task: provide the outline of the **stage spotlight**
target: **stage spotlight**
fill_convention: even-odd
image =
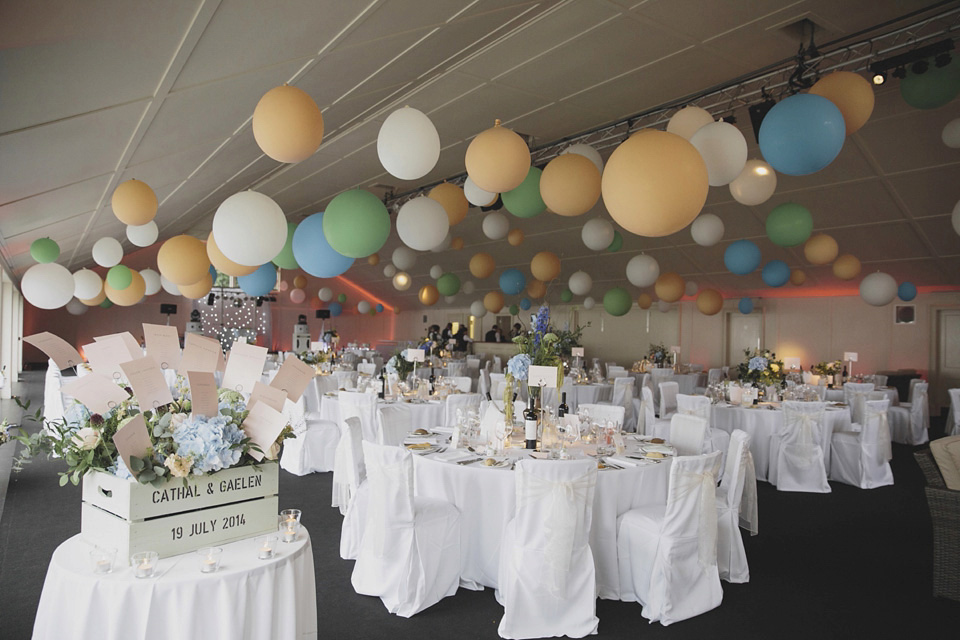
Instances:
[[[944,67],[950,64],[952,60],[951,54],[947,53],[940,53],[935,58],[935,67],[940,68]]]
[[[893,77],[901,80],[906,77],[906,71],[904,66],[898,66],[892,73]]]
[[[872,79],[872,83],[877,86],[884,84],[886,80],[887,76],[886,72],[878,72],[873,74]]]

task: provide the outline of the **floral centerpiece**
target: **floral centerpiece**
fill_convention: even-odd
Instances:
[[[400,381],[405,381],[413,371],[414,363],[406,359],[403,351],[398,351],[385,363],[384,368],[388,373],[397,375]]]
[[[745,361],[738,364],[737,368],[740,380],[744,382],[753,383],[763,386],[777,385],[783,382],[785,375],[783,361],[776,358],[776,354],[770,350],[758,349],[754,350],[744,349]]]
[[[5,418],[0,424],[0,446],[1,446],[11,440],[9,432],[10,425]]]
[[[669,356],[669,352],[666,346],[661,343],[650,343],[647,357],[655,366],[660,367],[664,366]]]
[[[327,361],[327,354],[322,351],[305,350],[296,354],[296,357],[304,363],[312,366],[316,366]]]
[[[841,360],[837,360],[832,362],[819,362],[813,366],[813,373],[822,376],[833,376],[842,372],[843,364]]]
[[[520,382],[525,382],[528,378],[530,365],[557,367],[557,387],[563,386],[563,369],[560,350],[560,337],[549,329],[549,307],[543,304],[534,317],[532,329],[525,335],[516,336],[511,340],[518,346],[518,353],[507,361],[507,373],[505,377],[504,399],[505,411],[508,423],[512,421],[514,386]],[[532,398],[538,395],[539,389],[527,389]]]

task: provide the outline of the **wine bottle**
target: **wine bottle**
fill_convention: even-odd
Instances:
[[[531,397],[529,400],[528,407],[524,412],[525,449],[536,449],[537,441],[538,419],[537,413],[535,407],[535,400]]]
[[[488,390],[486,393],[486,398],[488,401],[492,401],[491,393]]]
[[[429,390],[431,395],[434,394],[436,378],[433,364],[431,366],[429,380]]]
[[[561,392],[561,402],[558,408],[558,417],[562,418],[570,411],[566,403],[566,392]]]
[[[848,367],[844,366],[842,372],[842,380],[845,384],[848,380],[848,373],[847,368]]]
[[[383,370],[381,370],[380,374],[381,388],[378,394],[378,398],[381,400],[384,400],[386,395],[386,377]]]

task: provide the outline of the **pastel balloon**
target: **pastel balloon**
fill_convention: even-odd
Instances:
[[[905,102],[916,109],[936,109],[949,103],[960,94],[960,67],[955,56],[949,65],[939,68],[932,64],[924,74],[915,74],[908,67],[906,77],[900,81],[900,93]]]
[[[561,293],[561,301],[565,303],[571,302],[573,298],[573,293],[568,289],[564,289]]]
[[[738,308],[741,313],[745,315],[752,313],[754,308],[754,304],[751,298],[745,297],[739,300],[738,304]]]
[[[618,251],[622,248],[623,242],[623,238],[619,231],[614,230],[614,237],[610,244],[606,249],[609,252],[614,252]]]
[[[739,176],[730,183],[729,188],[732,197],[739,203],[750,206],[754,206],[764,203],[772,196],[776,189],[777,183],[776,173],[770,165],[762,160],[752,159],[747,161]]]
[[[788,202],[777,206],[767,216],[765,225],[767,235],[774,244],[784,247],[792,247],[802,245],[810,236],[813,229],[813,220],[812,215],[808,209],[797,203]]]
[[[804,246],[804,255],[808,262],[815,265],[824,265],[829,263],[837,258],[839,251],[839,246],[835,239],[827,234],[820,233],[814,235],[809,238]]]
[[[310,275],[321,278],[330,278],[338,276],[347,271],[353,265],[354,259],[335,251],[327,241],[324,231],[324,223],[325,213],[321,212],[309,216],[300,223],[295,231],[292,245],[294,256],[301,269]]]
[[[568,147],[561,152],[561,155],[568,154],[576,154],[587,158],[597,167],[598,174],[602,174],[604,166],[602,158],[599,152],[591,146],[583,143],[577,143]]]
[[[638,297],[637,302],[639,307],[645,310],[650,308],[653,302],[653,298],[647,293],[641,293]]]
[[[402,180],[416,180],[428,174],[435,166],[439,158],[441,148],[439,134],[429,117],[415,108],[404,107],[391,113],[384,121],[379,131],[377,141],[377,153],[383,167],[391,175]]]
[[[261,265],[269,261],[280,253],[286,241],[288,229],[286,219],[280,206],[269,197],[261,193],[253,191],[242,191],[227,198],[218,208],[214,216],[212,230],[217,246],[224,255],[232,261],[244,266]]]
[[[463,192],[468,202],[473,205],[479,207],[487,207],[493,204],[498,199],[498,193],[484,190],[477,186],[468,175],[464,183]]]
[[[211,265],[205,244],[197,238],[187,235],[179,235],[168,239],[161,246],[157,256],[157,264],[160,272],[172,282],[180,286],[195,284],[207,273]]]
[[[699,286],[697,282],[691,280],[687,280],[685,284],[684,292],[685,296],[693,297],[698,294]]]
[[[32,258],[39,263],[48,263],[56,261],[60,254],[60,249],[58,244],[53,240],[48,237],[44,237],[33,241],[30,246],[30,253]]]
[[[439,293],[444,296],[449,297],[456,295],[460,291],[461,285],[459,277],[453,273],[444,273],[437,281],[436,286]]]
[[[499,281],[500,288],[503,293],[509,295],[516,295],[522,292],[526,286],[526,278],[520,270],[514,268],[510,268],[503,271],[500,276]]]
[[[147,268],[139,271],[139,272],[145,283],[145,290],[144,294],[148,296],[158,293],[161,289],[161,280],[160,274],[152,269]]]
[[[942,131],[941,138],[945,145],[950,148],[960,148],[960,118],[957,118],[947,123]]]
[[[104,291],[108,299],[116,305],[125,307],[135,305],[144,297],[145,291],[145,282],[142,276],[136,271],[130,270],[131,282],[125,287],[121,289],[116,289],[112,287],[108,279],[104,285]]]
[[[385,277],[392,278],[395,274],[397,272],[397,268],[392,264],[387,264],[383,270],[383,274]]]
[[[274,264],[283,269],[297,269],[299,266],[293,253],[293,249],[292,245],[295,232],[297,227],[297,223],[287,223],[287,235],[285,243],[282,249],[272,260]]]
[[[674,272],[667,272],[660,275],[655,284],[655,293],[661,301],[669,303],[675,302],[681,299],[685,292],[685,283],[683,278],[678,274]]]
[[[571,275],[568,281],[568,287],[573,294],[580,296],[588,294],[592,287],[593,282],[591,276],[587,273],[581,270],[579,270]]]
[[[656,281],[660,274],[660,268],[658,263],[655,258],[645,254],[640,254],[630,259],[626,267],[626,277],[631,284],[637,287],[644,288],[653,285]]]
[[[687,106],[676,112],[670,119],[667,124],[666,131],[684,138],[688,140],[701,128],[714,122],[714,120],[710,113],[700,107],[692,106]]]
[[[454,250],[460,250],[463,248],[464,244],[463,238],[458,236],[459,237],[452,237],[451,239],[450,248]]]
[[[595,206],[601,194],[601,173],[589,158],[575,153],[567,153],[558,156],[549,162],[543,170],[539,184],[541,199],[551,211],[562,216],[578,216],[588,212]]]
[[[691,235],[693,239],[698,245],[707,247],[715,245],[722,239],[725,229],[723,222],[719,217],[713,214],[707,213],[698,216],[691,225]]]
[[[499,240],[507,236],[510,230],[509,225],[509,221],[505,215],[497,211],[493,211],[485,215],[482,224],[482,230],[484,235],[491,240]]]
[[[909,282],[902,282],[898,288],[898,297],[903,301],[911,301],[915,299],[918,292],[916,286]]]
[[[486,310],[492,313],[497,313],[504,307],[504,298],[502,293],[498,291],[491,291],[484,296],[483,303]]]
[[[475,283],[468,280],[462,284],[461,290],[462,288],[463,293],[468,294],[472,294],[475,290]]]
[[[764,118],[759,131],[759,146],[764,158],[776,171],[790,175],[807,175],[825,168],[839,155],[846,137],[846,130],[842,113],[829,99],[813,94],[796,94],[786,98],[774,106]]]
[[[73,295],[77,298],[82,300],[95,298],[102,290],[102,280],[96,272],[85,268],[79,270],[73,274],[74,284],[74,288]]]
[[[696,306],[701,313],[708,316],[714,315],[721,311],[723,307],[723,298],[721,294],[714,289],[703,289],[696,298]]]
[[[100,266],[108,268],[120,263],[123,257],[123,251],[122,246],[119,241],[111,237],[103,237],[96,241],[92,248],[92,256],[95,262]]]
[[[237,277],[252,274],[259,266],[251,266],[241,265],[224,256],[216,244],[212,231],[211,231],[207,238],[206,247],[207,256],[212,266],[218,271],[231,276]]]
[[[308,281],[306,277],[302,275],[297,275],[293,280],[293,284],[294,288],[302,289],[306,287],[308,283]]]
[[[42,309],[55,309],[67,305],[73,297],[76,284],[72,272],[56,262],[34,264],[24,272],[20,285],[21,292],[26,300],[35,307]]]
[[[165,292],[175,296],[180,296],[180,290],[178,286],[170,281],[165,277],[161,273],[161,286]]]
[[[116,265],[109,269],[105,280],[113,290],[120,290],[125,289],[132,283],[133,279],[132,271],[124,265]]]
[[[199,282],[193,284],[179,287],[181,295],[190,299],[196,300],[208,295],[212,288],[213,280],[208,272]]]
[[[894,300],[898,293],[898,287],[896,282],[893,277],[888,274],[880,272],[876,272],[868,275],[861,281],[859,289],[860,295],[864,301],[873,306],[885,306]]]
[[[262,96],[253,113],[252,127],[255,140],[264,153],[278,162],[289,163],[299,162],[311,156],[319,147],[323,137],[324,125],[322,113],[314,100],[305,92],[297,87],[282,85],[272,89]]]
[[[521,309],[524,310],[528,310],[530,309],[532,305],[531,301],[527,298],[522,298],[519,304]]]
[[[835,277],[842,280],[851,280],[857,277],[861,271],[861,262],[854,256],[850,254],[844,254],[837,257],[832,266],[832,270]]]
[[[136,246],[141,247],[146,247],[155,243],[158,239],[159,231],[156,222],[152,220],[142,225],[128,225],[126,228],[126,235],[129,241]]]
[[[66,305],[66,310],[72,315],[82,315],[89,310],[88,306],[84,304],[80,299],[74,298]]]
[[[318,293],[318,297],[321,301],[325,302],[329,302],[333,297],[333,290],[327,287],[322,287]]]
[[[276,269],[272,263],[268,263],[261,266],[253,273],[245,276],[238,277],[238,283],[241,289],[248,295],[257,297],[267,295],[277,285],[277,274]]]
[[[593,218],[585,223],[581,231],[581,238],[585,246],[590,249],[596,251],[601,251],[607,248],[613,240],[615,231],[612,224],[607,220],[600,218]]]
[[[790,279],[791,272],[789,266],[784,262],[780,260],[772,260],[763,266],[761,273],[762,280],[767,286],[774,287],[780,287],[787,283]]]
[[[790,281],[792,285],[796,286],[800,286],[804,284],[806,279],[806,275],[805,272],[799,269],[791,269]]]
[[[115,188],[111,198],[111,207],[117,219],[127,225],[137,226],[146,224],[154,219],[158,208],[158,199],[150,186],[143,182],[135,179],[131,179],[121,183]]]
[[[339,317],[342,313],[342,304],[338,302],[333,302],[329,304],[328,308],[330,312],[332,317]]]
[[[360,314],[365,314],[369,313],[372,308],[369,302],[365,300],[361,300],[357,305],[357,309]]]
[[[405,272],[399,271],[392,277],[392,284],[395,289],[399,291],[405,291],[412,285],[412,278]]]
[[[507,235],[507,239],[508,243],[512,246],[520,246],[524,241],[525,237],[524,232],[520,229],[511,229]]]
[[[616,287],[607,291],[603,297],[603,307],[610,315],[619,317],[627,314],[632,306],[632,299],[629,293],[621,287]]]
[[[738,275],[745,275],[753,272],[759,267],[762,259],[761,251],[755,243],[749,240],[743,239],[734,242],[725,249],[724,256],[724,263],[727,269],[731,272]]]
[[[105,292],[104,292],[101,287],[101,291],[95,297],[88,299],[79,299],[83,304],[90,307],[94,306],[98,306],[105,301],[110,302],[107,301]],[[179,295],[179,291],[178,289],[176,295]]]
[[[471,141],[465,155],[465,164],[468,175],[477,186],[486,191],[494,193],[502,193],[518,187],[527,177],[531,161],[529,149],[526,142],[518,134],[500,125],[498,120],[495,126],[482,132]]]
[[[439,278],[443,275],[443,268],[439,265],[433,265],[430,269],[429,273],[430,277],[435,280]]]
[[[717,121],[706,125],[697,130],[690,138],[690,142],[698,151],[706,164],[709,186],[722,186],[730,183],[739,176],[743,169],[747,160],[747,144],[743,135],[737,127],[727,122]]]
[[[539,168],[530,166],[527,175],[521,183],[513,189],[501,192],[501,197],[505,208],[515,216],[522,218],[530,218],[540,214],[547,208],[541,195],[540,186],[542,172]]]
[[[385,309],[383,304],[378,303],[375,308],[378,313],[382,313],[384,310]]]
[[[822,77],[810,88],[809,93],[825,97],[837,106],[843,116],[847,136],[857,131],[867,122],[873,111],[875,100],[873,88],[868,81],[859,74],[847,71],[837,71]]]
[[[391,221],[384,203],[376,196],[368,191],[353,188],[334,197],[328,205],[323,218],[323,232],[330,247],[339,254],[353,258],[362,258],[378,251],[384,244],[389,236],[391,228]],[[437,238],[427,249],[431,248],[441,241],[447,232],[446,228],[436,237],[438,230],[432,226],[424,229],[424,234],[431,239]],[[404,208],[410,205],[412,201],[405,204],[398,216],[397,225],[398,233],[401,229],[400,218]],[[437,208],[443,215],[443,224],[447,224],[446,216],[441,206]],[[417,198],[415,200],[426,200],[432,204],[437,202],[424,198]]]
[[[533,279],[528,283],[527,290],[527,294],[534,299],[542,299],[546,294],[546,285],[539,280]]]
[[[452,183],[443,182],[432,189],[427,196],[442,205],[448,217],[448,222],[449,226],[453,226],[463,221],[467,214],[469,203],[462,188]]]
[[[482,300],[477,300],[472,303],[470,307],[470,314],[475,317],[479,318],[484,316],[487,312],[486,308]]]
[[[583,299],[583,305],[584,309],[589,310],[593,309],[597,303],[593,297],[588,296]]]
[[[479,252],[471,258],[469,265],[469,271],[476,279],[484,279],[492,275],[495,268],[495,263],[493,258],[488,254],[483,252]]]
[[[534,256],[531,262],[531,272],[534,278],[542,282],[549,281],[559,276],[561,269],[561,261],[552,251],[541,251]]]
[[[509,307],[509,310],[510,314],[514,316],[518,314],[519,310],[519,307],[515,304],[514,304]]]
[[[391,259],[397,269],[407,271],[411,269],[415,266],[418,254],[408,247],[404,246],[400,246],[393,251]]]

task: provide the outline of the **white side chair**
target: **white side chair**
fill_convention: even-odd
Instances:
[[[503,373],[502,361],[500,356],[494,356],[493,360],[493,364],[492,373],[501,374]]]
[[[960,388],[956,389],[949,389],[948,392],[950,399],[950,408],[944,430],[946,435],[960,435]]]
[[[609,404],[624,407],[624,413],[623,426],[624,430],[632,432],[636,431],[637,419],[634,412],[633,394],[634,386],[634,379],[628,375],[615,378],[611,401]],[[599,404],[608,404],[604,402]]]
[[[485,398],[488,393],[492,393],[490,376],[489,372],[485,370],[481,370],[478,379],[478,393]]]
[[[453,504],[447,501],[413,496],[413,463],[411,453],[405,449],[364,441],[362,445],[370,488],[366,523],[360,550],[351,579],[355,591],[360,594],[380,597],[388,611],[402,617],[410,617],[456,592],[459,584],[460,549],[460,513]]]
[[[482,396],[479,394],[469,394],[464,394],[448,395],[445,401],[444,421],[442,426],[449,427],[455,426],[457,422],[457,411],[459,410],[465,415],[471,410],[479,414]],[[417,425],[417,428],[428,428],[442,425]]]
[[[648,384],[641,387],[642,401],[642,409],[644,413],[644,434],[664,439],[669,439],[670,419],[660,419],[655,416],[655,404],[654,395],[652,389]]]
[[[832,492],[827,480],[822,442],[825,403],[786,401],[782,403],[783,411],[783,423],[778,432],[770,438],[770,465],[768,480],[781,491],[791,491],[825,493]]]
[[[593,555],[589,542],[598,466],[592,460],[560,461],[521,460],[516,466],[516,489],[517,501],[515,515],[504,528],[503,543],[500,553],[498,600],[505,608],[498,632],[501,638],[535,638],[559,636],[578,638],[596,633],[599,620],[596,615],[597,590]]]
[[[389,446],[401,446],[405,437],[415,428],[419,428],[420,425],[413,426],[411,413],[405,406],[398,404],[389,404],[378,407],[377,412],[376,437],[375,442]]]
[[[873,383],[853,383],[847,382],[843,386],[844,403],[848,405],[850,411],[852,423],[862,424],[864,415],[864,404],[869,398],[875,387]]]
[[[376,373],[376,368],[377,368],[375,363],[367,363],[357,363],[357,369],[358,373],[367,375],[372,376]]]
[[[505,383],[505,374],[501,373],[489,373],[490,383],[490,390],[491,396],[495,399],[502,399]]]
[[[919,382],[911,385],[911,391],[910,402],[893,407],[889,407],[888,412],[891,437],[894,442],[912,445],[920,445],[929,441],[929,411],[928,390],[929,384],[925,382]],[[947,424],[945,430],[949,433],[951,425]]]
[[[904,402],[899,403],[899,406],[909,408],[911,405],[913,397],[915,385],[925,381],[921,378],[911,378],[909,382],[908,397],[908,402],[904,403]]]
[[[869,401],[865,402],[865,418],[859,432],[834,432],[832,436],[831,451],[830,479],[865,489],[869,489],[895,484],[889,461],[892,457],[887,413],[890,400],[886,398],[882,400]]]
[[[373,394],[348,391],[340,391],[338,395],[340,414],[340,420],[341,432],[344,428],[345,418],[356,417],[361,421],[363,440],[373,442],[379,442],[376,408],[377,410],[377,395]]]
[[[880,374],[874,374],[873,379],[874,384],[878,387],[887,387],[888,377],[889,376]]]
[[[706,435],[707,427],[707,421],[700,417],[676,413],[671,418],[669,437],[669,443],[675,447],[680,456],[695,456],[701,453]],[[718,450],[717,454],[722,455]]]
[[[730,434],[720,429],[712,429],[711,424],[711,400],[705,396],[677,394],[677,409],[679,414],[693,415],[703,418],[707,424],[707,428],[703,450],[699,453],[709,453],[713,451],[720,451],[722,455],[721,469],[725,470],[727,452],[730,442]]]
[[[651,621],[658,621],[665,626],[703,613],[719,606],[722,600],[722,590],[717,563],[717,539],[716,478],[720,465],[720,452],[710,454],[676,458],[671,465],[666,505],[651,505],[627,511],[618,520],[618,533],[617,537],[621,600],[642,603],[642,616]]]
[[[467,376],[451,376],[446,378],[447,381],[456,386],[456,389],[462,393],[470,393],[473,385],[473,381],[471,377]]]
[[[341,527],[340,554],[343,559],[356,559],[359,553],[366,521],[369,486],[366,481],[366,472],[363,456],[361,425],[358,418],[349,418],[346,422],[346,429],[337,448],[337,466],[334,470],[333,479],[333,505],[339,508],[344,517]]]
[[[708,370],[707,382],[709,384],[720,384],[723,380],[723,370],[719,368],[712,368]]]
[[[745,526],[753,536],[758,533],[758,527],[755,468],[750,450],[750,436],[744,431],[737,429],[731,435],[723,477],[716,493],[718,521],[717,556],[720,579],[732,583],[745,583],[749,581],[749,568],[739,526]]]
[[[676,399],[679,392],[679,385],[676,381],[659,382],[660,396],[660,405],[659,418],[668,418],[677,411],[677,404]]]
[[[296,437],[284,441],[280,464],[281,468],[297,476],[307,475],[311,473],[332,471],[335,465],[336,451],[341,434],[340,427],[333,421],[320,419],[316,414],[307,415],[305,399],[302,395],[296,404],[286,399],[283,411],[284,417],[292,427]]]
[[[592,404],[586,403],[580,405],[579,408],[585,410],[588,414],[591,420],[600,422],[605,421],[611,421],[623,427],[625,412],[624,407],[607,404]]]

